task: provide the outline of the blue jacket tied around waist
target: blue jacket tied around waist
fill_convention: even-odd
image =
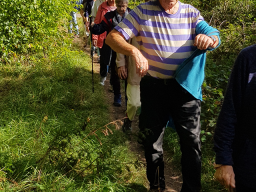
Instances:
[[[202,50],[196,49],[189,58],[188,58],[179,66],[174,75],[174,76],[178,83],[192,95],[197,99],[203,100],[202,99],[202,89],[201,87],[204,80],[205,75],[204,71],[206,60],[206,51],[209,50],[215,50],[213,49]],[[213,35],[217,36],[219,40],[219,44],[216,48],[220,45],[219,31],[216,29],[208,25],[208,23],[204,21],[200,21],[196,26],[196,35],[200,34],[204,34],[209,36]]]

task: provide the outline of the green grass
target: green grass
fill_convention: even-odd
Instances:
[[[110,122],[104,91],[98,83],[99,79],[98,73],[94,77],[95,92],[92,94],[91,61],[88,55],[64,43],[63,46],[56,47],[44,57],[42,53],[32,53],[27,60],[22,62],[14,61],[7,65],[1,63],[0,70],[0,190],[5,191],[118,191],[146,191],[145,184],[145,171],[134,155],[129,153],[125,136],[111,124],[107,128],[103,126]]]

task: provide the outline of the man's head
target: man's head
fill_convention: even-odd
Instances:
[[[162,7],[166,10],[171,9],[177,4],[178,0],[159,0],[160,3]]]
[[[109,6],[114,6],[115,5],[115,1],[113,0],[106,0]]]
[[[128,6],[128,0],[115,0],[116,5],[118,14],[122,16],[123,16],[126,11],[126,10]]]

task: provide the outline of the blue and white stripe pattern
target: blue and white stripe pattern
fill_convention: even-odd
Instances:
[[[195,30],[196,26],[200,21],[204,20],[197,9],[190,5],[179,2],[179,8],[176,14],[169,14],[164,11],[158,0],[157,0],[144,3],[136,7],[115,29],[121,33],[125,38],[127,40],[136,36],[137,41],[140,45],[140,49],[143,55],[148,59],[149,65],[149,69],[148,73],[152,76],[157,78],[166,79],[172,78],[174,73],[179,65],[187,58],[189,57],[196,48],[193,45],[194,39],[196,35]]]

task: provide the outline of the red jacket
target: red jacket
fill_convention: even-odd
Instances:
[[[113,11],[117,8],[114,6],[110,6],[106,3],[108,2],[104,2],[99,6],[96,17],[94,22],[96,23],[94,24],[100,24],[103,19],[104,19],[104,16],[107,12],[112,11]],[[98,40],[97,43],[97,47],[102,48],[104,40],[106,37],[106,32],[102,33],[104,34],[96,35],[92,34],[92,39],[94,40]]]

